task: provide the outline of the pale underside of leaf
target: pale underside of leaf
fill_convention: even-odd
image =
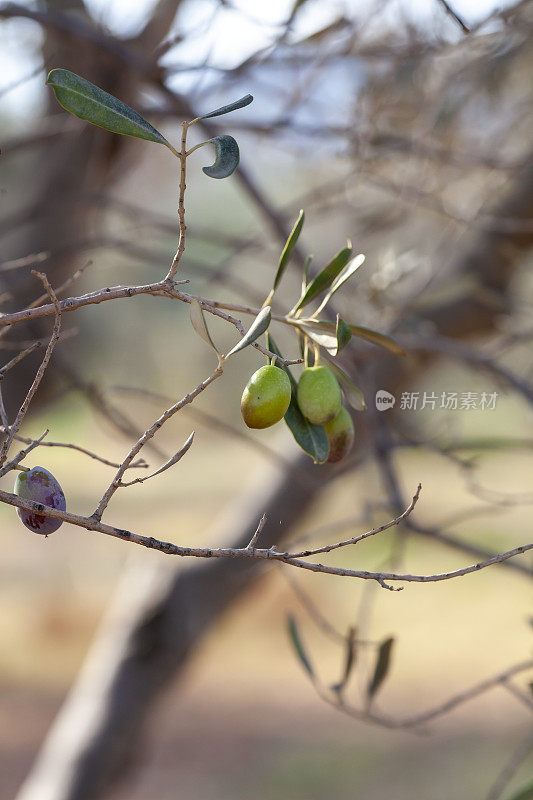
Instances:
[[[353,335],[385,348],[397,355],[405,356],[406,352],[399,344],[389,337],[373,330],[350,324],[348,325]],[[337,324],[326,320],[308,319],[304,323],[311,326],[318,332],[327,333],[331,335],[336,334]]]
[[[228,353],[226,357],[227,358],[243,349],[251,344],[268,329],[271,321],[271,310],[270,306],[265,306],[259,313],[248,331],[245,335]]]
[[[326,295],[314,314],[319,314],[325,307],[332,297],[342,286],[358,269],[365,261],[365,254],[358,254],[348,262],[334,281]]]
[[[364,411],[366,408],[363,392],[357,387],[346,373],[331,359],[326,356],[329,365],[329,369],[333,372],[345,396],[346,400],[353,409],[359,411]]]
[[[202,307],[200,303],[197,299],[193,299],[190,304],[190,317],[192,326],[198,335],[220,356],[219,352],[210,335],[205,319]]]

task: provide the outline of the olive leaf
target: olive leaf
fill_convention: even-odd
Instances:
[[[406,352],[399,344],[389,337],[373,330],[350,324],[347,325],[353,335],[371,342],[387,349],[397,355],[405,356]],[[337,327],[336,323],[326,320],[319,320],[312,318],[301,320],[307,325],[312,326],[315,333],[328,333],[332,336],[336,335]]]
[[[250,328],[243,338],[230,350],[226,356],[228,358],[254,342],[260,335],[266,331],[271,321],[271,311],[270,306],[265,306],[256,317]]]
[[[220,354],[210,335],[200,302],[196,298],[190,301],[190,318],[192,326],[198,335],[219,355]]]
[[[347,401],[354,410],[360,411],[364,411],[366,408],[363,392],[357,387],[346,373],[331,359],[325,356],[330,369],[335,376],[344,394]]]
[[[339,314],[337,314],[336,329],[337,351],[332,355],[337,355],[346,345],[350,341],[352,334],[350,327],[346,324]]]
[[[366,340],[383,347],[396,355],[405,356],[407,352],[399,344],[389,337],[375,331],[358,326],[350,325],[350,329],[353,335]]]
[[[343,270],[351,255],[352,251],[352,247],[346,247],[339,251],[324,269],[310,282],[302,296],[294,308],[293,313],[302,308],[331,286],[342,270]]]
[[[328,351],[332,356],[336,356],[340,351],[348,342],[352,335],[350,327],[337,314],[337,323],[330,323],[331,329],[326,331],[320,327],[320,322],[312,318],[299,320],[299,327],[314,341]]]
[[[229,135],[220,135],[204,142],[200,146],[211,144],[215,147],[215,160],[213,164],[202,168],[204,173],[210,177],[218,179],[222,179],[231,175],[237,167],[239,163],[240,155],[238,145],[235,139]]]
[[[389,671],[391,660],[392,648],[395,640],[391,637],[384,640],[379,647],[374,672],[367,688],[367,694],[368,702],[370,703],[383,683]]]
[[[312,457],[315,463],[325,463],[329,455],[329,440],[323,427],[309,422],[303,415],[299,408],[296,397],[297,389],[297,384],[290,370],[285,366],[280,364],[287,374],[291,382],[291,399],[289,407],[284,417],[285,421],[295,440],[302,450]],[[267,333],[267,346],[270,351],[283,358],[270,333]]]
[[[294,392],[291,396],[290,405],[284,417],[285,421],[298,445],[307,453],[312,457],[314,462],[318,464],[326,462],[329,455],[329,441],[326,433],[323,427],[312,423],[304,417],[298,406]]]
[[[226,114],[244,107],[248,105],[253,101],[253,97],[250,93],[233,102],[219,108],[211,112],[198,117],[197,120],[207,119]]]
[[[313,668],[306,651],[301,638],[296,620],[293,615],[289,614],[287,618],[287,625],[289,637],[298,658],[302,665],[313,681],[314,681],[315,677]]]
[[[331,298],[341,287],[357,270],[365,261],[365,255],[359,254],[349,261],[334,281],[331,287],[316,311],[315,314],[319,314],[325,307]]]
[[[305,218],[304,210],[300,210],[299,216],[289,236],[281,254],[278,267],[272,288],[277,288],[289,261],[293,249],[296,244],[301,232]]]
[[[356,649],[357,645],[356,636],[356,629],[350,626],[345,641],[345,659],[343,671],[340,681],[331,686],[332,691],[339,695],[343,692],[347,684],[356,661]]]
[[[122,134],[162,144],[175,152],[167,140],[149,123],[138,113],[115,97],[74,73],[57,67],[49,72],[46,83],[51,86],[60,105],[75,116],[99,126],[113,133]]]
[[[327,331],[323,331],[312,325],[313,320],[299,320],[298,327],[311,339],[329,352],[335,353],[337,348],[337,339],[335,334]]]

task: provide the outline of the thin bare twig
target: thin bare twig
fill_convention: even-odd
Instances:
[[[15,436],[18,432],[26,414],[30,404],[39,386],[49,362],[55,346],[59,338],[61,323],[61,312],[59,302],[45,274],[32,271],[33,274],[41,280],[52,301],[55,313],[55,320],[52,334],[44,356],[33,381],[21,406],[5,440],[0,451],[0,465],[4,464],[8,451]]]
[[[122,477],[124,473],[132,461],[142,448],[171,417],[186,405],[190,403],[215,380],[222,375],[222,366],[220,362],[215,371],[192,391],[166,410],[144,433],[133,446],[117,471],[117,473],[104,494],[97,508],[93,514],[93,518],[100,521],[105,510],[112,496],[121,485]]]
[[[194,436],[194,430],[188,438],[182,448],[178,451],[157,470],[149,475],[126,482],[121,481],[121,487],[125,487],[144,482],[162,473],[178,463],[190,448],[193,442]]]
[[[29,453],[40,445],[45,436],[50,432],[47,428],[38,439],[30,441],[29,446],[22,450],[13,458],[2,467],[0,469],[0,477],[2,477],[10,471],[17,467]]]
[[[266,523],[267,519],[265,514],[263,514],[258,524],[257,528],[251,538],[247,546],[247,549],[254,550],[258,539]]]
[[[416,492],[407,508],[398,516],[384,525],[380,526],[358,536],[332,544],[317,548],[294,553],[292,557],[301,558],[328,552],[347,546],[355,544],[363,540],[387,530],[399,524],[409,516],[413,510],[419,498],[422,486],[419,483]]]
[[[24,358],[29,355],[42,346],[42,341],[36,341],[18,354],[0,369],[0,380],[2,380],[7,372],[12,368]]]
[[[111,467],[118,468],[121,464],[109,460],[83,447],[71,443],[55,442],[36,440],[18,435],[13,438],[17,441],[28,444],[32,444],[36,442],[42,447],[70,449],[81,453],[103,464]],[[142,458],[137,461],[132,463],[129,468],[142,468],[146,469],[149,465]],[[9,425],[2,430],[0,430],[0,433],[8,433]]]

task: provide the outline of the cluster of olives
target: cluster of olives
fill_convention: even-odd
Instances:
[[[44,468],[37,466],[30,470],[20,472],[15,482],[14,493],[21,498],[37,504],[48,506],[66,512],[66,500],[61,486],[52,474]],[[45,516],[34,511],[18,508],[17,513],[24,525],[33,532],[46,536],[55,531],[62,525],[62,521],[54,518]]]
[[[326,367],[318,365],[304,368],[298,383],[296,398],[300,411],[309,422],[323,426],[327,434],[330,446],[328,462],[336,462],[345,457],[352,447],[354,439],[354,428],[351,416],[343,406],[340,387],[333,373]],[[241,402],[241,412],[247,427],[260,429],[269,427],[277,423],[285,416],[291,401],[291,384],[287,373],[282,369],[273,365],[260,367],[251,377],[243,392]]]

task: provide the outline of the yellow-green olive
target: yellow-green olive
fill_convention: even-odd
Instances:
[[[285,371],[273,365],[268,365],[260,368],[252,375],[242,394],[241,405],[242,418],[248,427],[260,429],[269,427],[280,421],[284,416],[289,406],[291,398],[291,386],[289,378]]]
[[[340,388],[334,375],[329,369],[323,366],[313,366],[303,370],[298,384],[297,395],[297,401],[302,414],[311,422],[318,425],[323,425],[335,418],[340,410],[342,401]]]

